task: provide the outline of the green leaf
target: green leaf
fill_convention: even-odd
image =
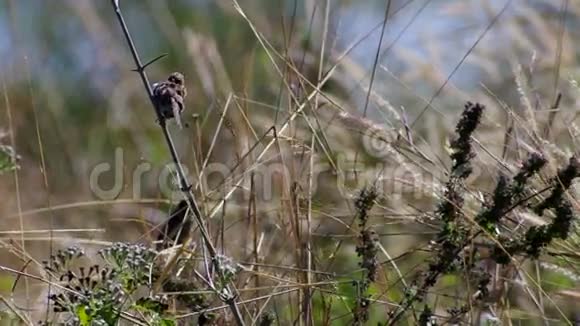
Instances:
[[[81,305],[77,307],[76,311],[76,315],[79,320],[80,325],[83,326],[90,326],[92,318],[87,314],[86,310],[86,306],[82,305]]]
[[[18,167],[17,163],[18,157],[14,151],[12,147],[5,145],[0,145],[0,174],[17,169]]]
[[[167,310],[168,309],[168,305],[161,302],[157,300],[150,298],[139,298],[135,304],[135,308],[142,311],[148,311],[156,313],[161,314]]]
[[[172,326],[176,325],[174,320],[166,318],[164,318],[160,319],[158,326]]]

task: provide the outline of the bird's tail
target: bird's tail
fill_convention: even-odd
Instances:
[[[176,122],[180,129],[183,129],[183,125],[181,119],[181,111],[179,107],[180,106],[174,105],[173,108],[173,114]]]

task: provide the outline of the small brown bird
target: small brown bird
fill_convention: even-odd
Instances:
[[[192,221],[189,217],[190,213],[189,207],[187,201],[181,200],[171,212],[168,220],[161,226],[160,231],[161,231],[157,238],[158,241],[156,246],[158,251],[171,247],[174,245],[181,245],[188,237],[192,227]]]
[[[184,85],[184,75],[178,72],[171,73],[167,79],[168,80],[153,84],[153,95],[156,102],[157,108],[160,112],[159,112],[163,119],[168,119],[175,118],[177,124],[181,129],[182,125],[181,118],[181,113],[184,109],[184,99],[187,95],[187,91]]]

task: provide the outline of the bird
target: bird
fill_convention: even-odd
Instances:
[[[169,248],[175,245],[182,245],[188,238],[192,228],[192,220],[189,218],[190,212],[187,200],[181,200],[171,211],[168,220],[161,226],[160,231],[161,231],[157,238],[157,242],[156,249],[159,251]]]
[[[169,76],[166,81],[158,82],[153,85],[153,98],[162,120],[168,120],[172,118],[175,118],[177,125],[182,128],[181,114],[184,109],[184,99],[188,93],[184,83],[184,75],[179,72],[172,72]]]

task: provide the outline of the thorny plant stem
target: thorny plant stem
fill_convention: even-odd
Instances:
[[[195,218],[204,243],[208,251],[215,269],[222,280],[224,279],[223,271],[217,257],[218,253],[212,242],[202,217],[201,211],[192,192],[192,187],[186,177],[177,152],[166,124],[165,118],[161,115],[154,98],[151,86],[145,71],[145,67],[142,64],[120,9],[119,4],[119,0],[111,0],[117,17],[122,29],[137,68],[136,70],[139,74],[156,113],[157,119],[163,133],[173,161],[176,167],[177,174],[179,181],[180,190],[182,191]],[[225,293],[220,293],[220,299],[228,305],[235,319],[237,324],[243,326],[244,322],[239,309],[236,303],[236,296],[228,284],[225,288]]]

